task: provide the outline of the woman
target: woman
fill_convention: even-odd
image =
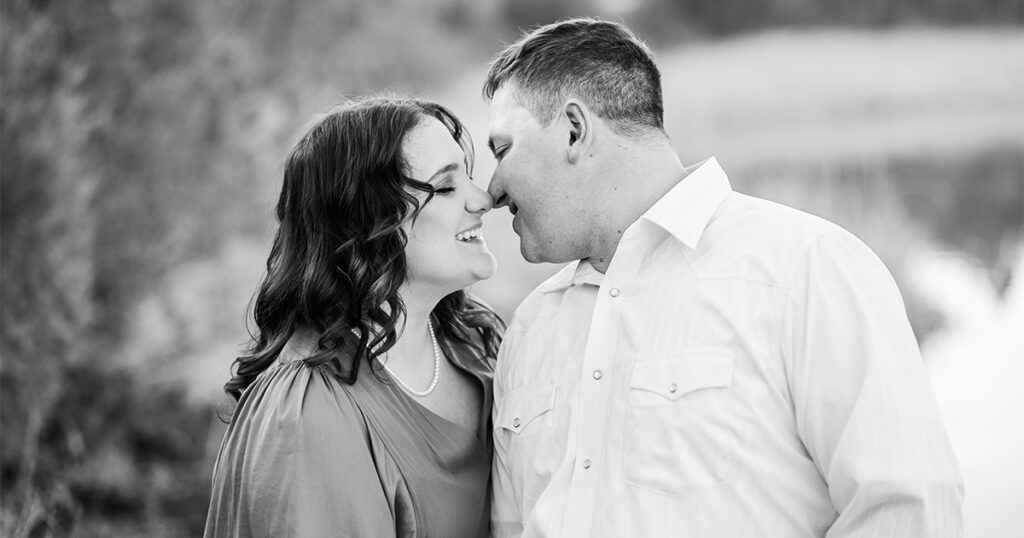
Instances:
[[[495,314],[461,290],[494,274],[496,262],[480,234],[482,215],[491,209],[491,198],[472,182],[473,146],[462,124],[445,107],[421,100],[373,99],[346,105],[327,114],[299,142],[286,162],[282,192],[276,209],[279,225],[253,311],[258,329],[250,354],[236,359],[236,372],[224,389],[238,400],[214,469],[212,500],[205,533],[209,537],[264,536],[486,536],[489,516],[488,480],[491,457],[490,407],[493,363],[503,326]]]

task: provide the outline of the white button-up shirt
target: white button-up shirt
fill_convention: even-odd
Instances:
[[[495,380],[493,498],[492,525],[495,536],[568,537],[678,536],[685,537],[941,537],[961,535],[962,481],[897,286],[879,259],[859,240],[834,224],[787,207],[734,192],[718,163],[711,158],[674,187],[625,232],[604,276],[587,263],[572,263],[532,292],[517,311],[500,351]]]

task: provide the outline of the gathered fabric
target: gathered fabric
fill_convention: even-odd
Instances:
[[[239,400],[215,464],[212,493],[205,534],[206,538],[349,536],[435,536],[468,537],[487,536],[489,508],[488,477],[492,454],[490,417],[493,358],[481,357],[472,346],[441,342],[446,359],[480,386],[483,397],[479,423],[473,432],[428,410],[399,388],[380,368],[363,367],[354,385],[345,384],[326,366],[309,366],[299,358],[284,356],[254,381]]]

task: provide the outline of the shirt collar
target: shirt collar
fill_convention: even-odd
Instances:
[[[604,275],[595,269],[589,262],[579,261],[573,275],[572,282],[573,286],[587,284],[597,286],[599,287],[603,281]]]
[[[571,286],[575,271],[581,262],[578,260],[568,264],[554,275],[542,283],[537,289],[542,293],[548,293],[565,289]]]
[[[711,157],[702,162],[682,180],[671,189],[646,212],[640,217],[662,228],[690,249],[696,249],[703,233],[714,214],[732,190],[728,177],[715,158]]]
[[[690,249],[695,249],[712,216],[732,190],[729,180],[716,158],[712,157],[700,163],[682,180],[678,183],[641,216],[641,220],[646,220],[662,228],[675,237]],[[541,293],[549,293],[582,284],[600,285],[604,276],[588,262],[578,260],[569,264],[538,287]]]
[[[539,288],[540,293],[548,293],[566,289],[572,286],[586,284],[600,286],[604,275],[597,271],[589,262],[582,260],[577,260],[568,264],[561,270],[542,284]]]

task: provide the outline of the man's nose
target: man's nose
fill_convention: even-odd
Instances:
[[[493,201],[493,207],[498,208],[508,206],[508,198],[507,194],[503,188],[501,181],[496,172],[492,176],[488,188],[488,193],[491,197]]]

